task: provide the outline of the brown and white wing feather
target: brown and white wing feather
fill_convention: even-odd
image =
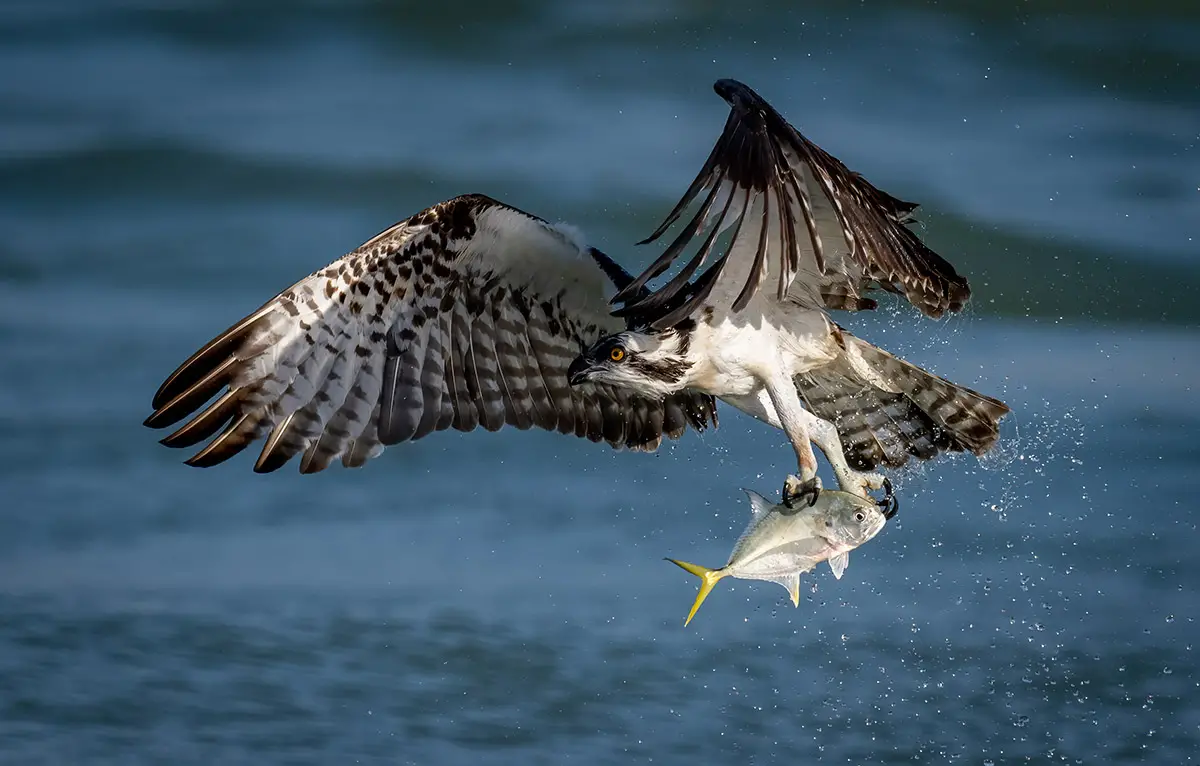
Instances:
[[[797,391],[809,412],[835,425],[848,463],[859,470],[871,470],[879,466],[900,467],[911,458],[929,460],[941,453],[968,451],[980,456],[990,450],[999,437],[1000,421],[1011,411],[1005,403],[939,377],[866,342],[839,328],[837,338],[844,351],[836,361],[795,377]]]
[[[695,200],[702,199],[698,208],[662,255],[613,299],[626,304],[615,312],[639,324],[665,328],[684,320],[710,300],[728,300],[734,313],[745,308],[767,280],[775,278],[777,299],[788,298],[816,308],[859,310],[874,308],[876,302],[864,296],[875,287],[903,295],[922,312],[933,317],[961,309],[970,295],[967,283],[949,263],[925,246],[908,227],[917,204],[902,201],[880,190],[804,137],[751,88],[732,80],[720,80],[713,87],[732,107],[725,128],[696,179],[662,224],[643,244],[658,240]],[[672,266],[694,240],[702,238],[694,255],[669,282],[634,301],[637,293]],[[728,245],[703,272],[699,271],[714,254],[721,231],[733,229]]]
[[[605,278],[620,269],[603,255],[582,245],[571,232],[481,195],[467,195],[444,202],[393,226],[354,251],[289,288],[200,349],[167,378],[153,398],[154,411],[145,424],[159,429],[185,421],[162,442],[174,448],[205,444],[187,463],[198,466],[216,465],[264,438],[255,471],[274,471],[299,454],[302,472],[320,471],[337,459],[354,467],[379,454],[385,445],[421,438],[435,431],[540,427],[632,449],[654,450],[663,439],[716,423],[713,398],[685,392],[661,402],[642,398],[630,391],[592,384],[569,387],[566,369],[581,349],[625,326],[609,314]]]

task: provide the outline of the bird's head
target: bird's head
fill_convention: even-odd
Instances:
[[[686,374],[691,364],[686,358],[686,348],[679,332],[651,333],[632,331],[625,331],[602,339],[583,351],[568,367],[568,381],[572,386],[587,382],[602,383],[635,390],[649,396],[664,397],[684,388]]]

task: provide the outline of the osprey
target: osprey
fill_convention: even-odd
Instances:
[[[786,432],[796,452],[799,477],[788,477],[784,497],[814,502],[820,490],[813,442],[824,451],[842,489],[862,495],[884,483],[872,469],[965,449],[980,455],[994,444],[1006,405],[929,373],[855,337],[830,319],[829,310],[873,310],[872,289],[897,293],[932,318],[961,309],[969,295],[968,283],[906,227],[916,206],[885,194],[804,137],[749,87],[723,79],[714,88],[732,107],[723,132],[694,182],[647,243],[660,238],[698,197],[700,206],[659,258],[635,278],[566,224],[553,224],[481,194],[458,196],[406,219],[284,291],[200,349],[171,375],[156,392],[147,425],[158,429],[188,419],[161,442],[173,448],[208,443],[186,462],[212,467],[266,437],[254,470],[274,471],[299,454],[301,472],[321,471],[336,459],[355,467],[392,445],[441,431],[536,427],[636,450],[653,450],[667,437],[716,425],[715,397]],[[652,290],[650,285],[696,242],[695,252],[672,279]]]

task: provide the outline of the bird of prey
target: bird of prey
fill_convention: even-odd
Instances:
[[[691,187],[646,243],[659,239],[698,198],[700,206],[659,258],[635,278],[566,224],[554,224],[478,193],[457,197],[415,214],[287,289],[200,349],[171,374],[155,394],[147,426],[160,428],[187,421],[161,442],[175,448],[208,443],[186,462],[198,466],[215,466],[265,436],[255,471],[273,471],[298,455],[301,472],[321,471],[336,459],[356,467],[389,446],[447,429],[543,428],[637,450],[654,450],[662,439],[717,425],[715,398],[785,431],[796,452],[799,475],[785,483],[785,499],[815,501],[820,490],[813,442],[823,450],[842,488],[863,496],[884,483],[873,470],[956,450],[982,454],[995,443],[1005,404],[937,377],[852,335],[830,319],[829,311],[875,309],[872,290],[895,292],[932,318],[961,309],[970,294],[966,280],[907,228],[916,206],[884,193],[803,136],[747,85],[722,79],[713,88],[732,108],[721,136]],[[652,289],[651,285],[695,244],[694,253],[672,278]]]

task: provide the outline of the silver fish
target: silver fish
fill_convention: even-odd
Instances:
[[[685,622],[687,626],[717,582],[727,576],[776,582],[787,590],[795,607],[799,605],[799,575],[827,560],[836,578],[840,578],[847,567],[850,551],[873,538],[896,513],[897,505],[889,484],[885,484],[885,499],[877,501],[842,491],[822,490],[812,506],[774,504],[753,491],[745,490],[750,500],[753,518],[735,544],[725,567],[713,569],[674,559],[666,559],[702,579],[699,592]]]

